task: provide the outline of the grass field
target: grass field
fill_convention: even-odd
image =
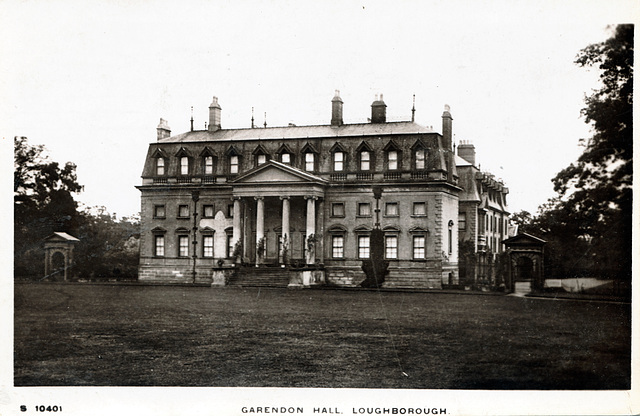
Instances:
[[[15,386],[240,386],[471,389],[630,389],[630,305],[622,304],[441,293],[401,293],[364,291],[248,289],[102,285],[20,284],[15,285]]]

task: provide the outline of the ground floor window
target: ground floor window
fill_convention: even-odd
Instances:
[[[214,245],[214,239],[213,235],[206,235],[204,236],[203,237],[203,257],[213,257],[214,255],[213,249]]]
[[[390,259],[397,259],[398,257],[398,237],[394,235],[395,236],[385,236],[385,258]]]
[[[421,235],[415,235],[417,236],[413,236],[413,258],[416,259],[424,259],[425,257],[426,252],[425,248],[426,240],[425,236]]]
[[[342,235],[336,235],[332,236],[332,257],[335,258],[343,258],[344,256],[344,236]]]
[[[364,259],[368,259],[370,256],[370,238],[367,234],[366,236],[362,235],[358,237],[358,257]]]
[[[178,247],[179,245],[178,256],[181,257],[188,257],[189,253],[189,237],[186,235],[182,235],[178,237]]]
[[[155,235],[154,240],[154,255],[157,256],[164,256],[165,254],[165,239],[164,235]]]

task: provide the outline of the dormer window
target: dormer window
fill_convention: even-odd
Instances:
[[[229,173],[233,174],[237,174],[239,171],[239,158],[237,155],[233,155],[229,157]]]
[[[165,159],[161,157],[158,157],[156,160],[156,175],[161,176],[163,176],[165,173]]]
[[[360,153],[360,170],[365,171],[371,170],[370,169],[370,161],[371,155],[369,151],[363,151],[361,152]]]
[[[426,151],[423,149],[416,149],[415,152],[415,169],[421,170],[425,169],[426,163]]]
[[[184,156],[183,156],[181,157],[180,158],[180,174],[183,175],[188,175],[189,173],[189,161],[188,157]]]
[[[305,153],[305,171],[312,172],[315,170],[315,155],[316,154],[308,152],[310,153]]]
[[[344,152],[335,152],[334,155],[334,171],[343,171],[344,169],[344,162],[345,156]]]
[[[282,153],[281,156],[281,163],[288,164],[292,163],[291,162],[291,154],[289,153]]]
[[[266,163],[267,159],[265,154],[260,154],[258,155],[257,156],[257,164],[258,166]]]
[[[388,169],[391,170],[397,170],[398,168],[398,153],[396,150],[392,150],[387,153],[388,161]]]
[[[205,175],[211,175],[214,173],[213,170],[213,157],[211,156],[205,156],[204,159],[204,171]]]

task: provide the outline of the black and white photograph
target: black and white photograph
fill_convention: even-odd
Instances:
[[[634,1],[469,1],[313,1],[4,0],[0,2],[0,130],[2,134],[3,220],[0,361],[0,415],[381,415],[623,415],[640,413],[635,375],[634,277],[639,206],[633,198],[633,82],[635,26],[640,10]]]

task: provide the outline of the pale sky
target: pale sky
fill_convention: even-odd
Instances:
[[[377,93],[383,93],[389,120],[410,120],[413,93],[416,97],[416,121],[440,132],[443,105],[450,104],[456,141],[472,140],[482,168],[503,179],[511,191],[507,199],[512,213],[524,209],[533,212],[553,194],[551,178],[579,156],[578,139],[591,135],[580,114],[585,94],[597,87],[597,71],[578,68],[573,62],[580,49],[611,36],[606,25],[635,21],[638,13],[634,1],[344,1],[80,1],[0,1],[0,94],[0,130],[9,160],[13,136],[27,136],[31,144],[45,144],[53,161],[77,163],[78,180],[86,189],[75,199],[87,206],[103,205],[119,217],[138,213],[140,205],[138,186],[148,144],[155,141],[159,117],[167,119],[174,135],[189,130],[190,106],[194,107],[195,129],[204,128],[213,94],[220,98],[223,128],[249,127],[253,106],[257,125],[262,125],[266,111],[268,126],[330,123],[333,90],[341,90],[345,122],[364,122],[370,115],[370,105]]]

